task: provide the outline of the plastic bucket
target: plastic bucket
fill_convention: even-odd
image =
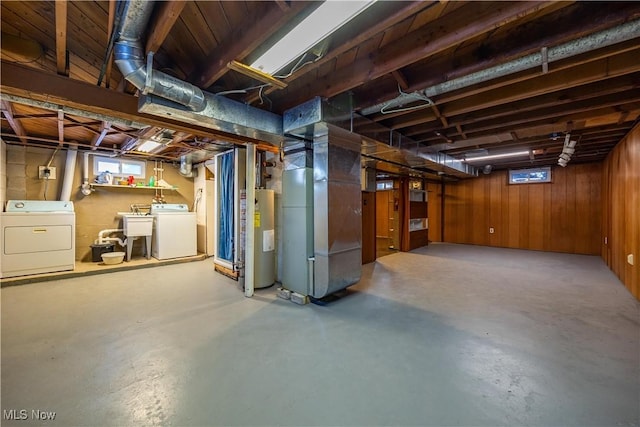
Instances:
[[[101,244],[94,244],[90,245],[92,250],[92,262],[102,262],[102,258],[101,256],[103,253],[112,252],[114,251],[115,243],[103,243]]]

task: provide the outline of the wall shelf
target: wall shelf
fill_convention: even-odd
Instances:
[[[164,190],[175,191],[179,189],[176,187],[162,187],[152,186],[154,187],[148,186],[139,186],[119,185],[107,184],[89,183],[90,187],[93,188],[97,187],[102,188],[116,188],[123,189],[146,190]]]

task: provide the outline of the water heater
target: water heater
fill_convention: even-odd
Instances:
[[[254,247],[254,288],[262,288],[270,286],[275,282],[275,242],[274,219],[274,190],[266,189],[255,189],[255,209],[254,224],[255,228]]]

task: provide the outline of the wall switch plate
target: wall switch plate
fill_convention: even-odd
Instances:
[[[490,227],[489,229],[489,233],[492,234],[494,234],[495,231],[493,227]]]
[[[39,176],[38,174],[39,179],[44,179],[46,178],[45,174],[45,170],[48,169],[49,171],[49,175],[48,179],[55,180],[56,178],[56,167],[50,167],[44,166],[40,166],[39,165],[38,170]]]
[[[627,256],[627,260],[628,264],[633,265],[634,265],[634,254],[630,254]]]

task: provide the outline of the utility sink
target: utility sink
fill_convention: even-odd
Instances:
[[[128,237],[147,236],[151,236],[153,227],[153,217],[149,215],[145,215],[128,212],[118,212],[117,215],[122,218],[123,226],[123,234]]]

